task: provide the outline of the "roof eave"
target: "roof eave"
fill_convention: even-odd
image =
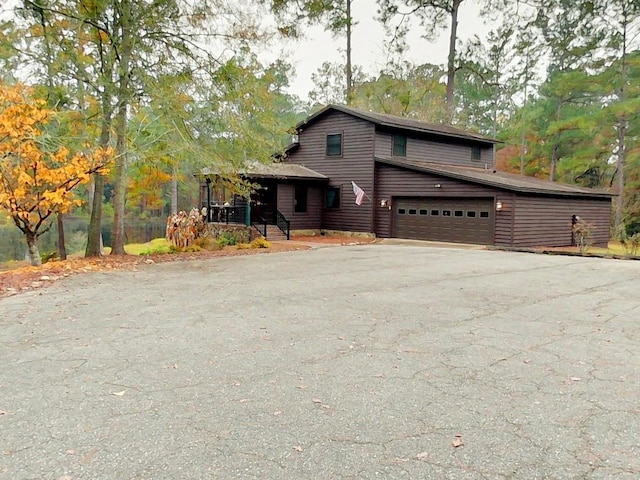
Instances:
[[[416,128],[405,126],[400,126],[390,122],[386,122],[374,117],[367,115],[366,112],[357,111],[340,105],[330,104],[324,107],[297,124],[294,128],[298,131],[304,127],[312,123],[329,111],[334,110],[353,116],[380,126],[397,130],[429,134],[438,136],[482,143],[493,145],[503,143],[498,140],[480,136],[450,133],[427,128]]]
[[[499,182],[493,182],[489,180],[475,178],[462,174],[445,171],[427,166],[419,166],[408,164],[400,161],[396,161],[375,157],[377,162],[428,173],[431,173],[464,181],[485,185],[504,190],[513,191],[519,193],[524,193],[541,194],[555,196],[598,198],[610,198],[617,195],[616,194],[605,192],[579,192],[557,191],[535,188],[506,185]]]

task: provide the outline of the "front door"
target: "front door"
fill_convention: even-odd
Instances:
[[[257,223],[267,222],[268,223],[273,223],[274,216],[277,206],[277,183],[273,182],[261,182],[262,188],[259,189],[251,195],[251,221]]]

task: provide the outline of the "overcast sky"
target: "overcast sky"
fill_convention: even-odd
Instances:
[[[296,74],[291,83],[290,92],[306,100],[309,91],[313,89],[311,75],[326,61],[344,63],[344,53],[338,50],[345,48],[346,42],[345,37],[333,39],[331,34],[324,31],[322,27],[305,28],[308,39],[288,46],[284,57],[295,67]],[[383,26],[374,20],[377,8],[376,0],[353,0],[352,15],[357,24],[352,32],[352,60],[354,64],[362,66],[367,73],[376,74],[385,64],[385,39]],[[410,50],[406,53],[404,58],[416,64],[432,63],[445,65],[448,51],[448,29],[442,32],[433,44],[421,38],[424,30],[416,21],[411,29],[409,39]],[[475,35],[484,36],[490,30],[479,14],[479,9],[475,1],[469,0],[461,6],[458,31],[460,39],[465,40]]]

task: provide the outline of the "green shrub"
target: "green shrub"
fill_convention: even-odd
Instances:
[[[144,256],[162,254],[167,254],[171,252],[171,246],[162,245],[162,246],[155,247],[150,249],[146,250],[140,252],[140,255]]]
[[[640,233],[636,233],[630,234],[628,228],[622,227],[619,233],[618,238],[624,251],[628,255],[637,256],[640,250]]]
[[[238,240],[237,235],[229,232],[224,232],[219,236],[218,241],[218,243],[222,246],[232,246],[237,244]]]
[[[53,251],[49,252],[41,253],[40,256],[42,264],[44,264],[50,261],[59,259],[58,258],[58,252],[57,251]]]

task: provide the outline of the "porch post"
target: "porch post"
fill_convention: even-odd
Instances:
[[[206,204],[207,212],[207,222],[211,222],[212,221],[211,208],[211,180],[208,176],[205,181],[206,182],[207,190],[207,206]]]
[[[250,197],[246,202],[245,224],[245,226],[250,227],[251,225],[251,212]]]

